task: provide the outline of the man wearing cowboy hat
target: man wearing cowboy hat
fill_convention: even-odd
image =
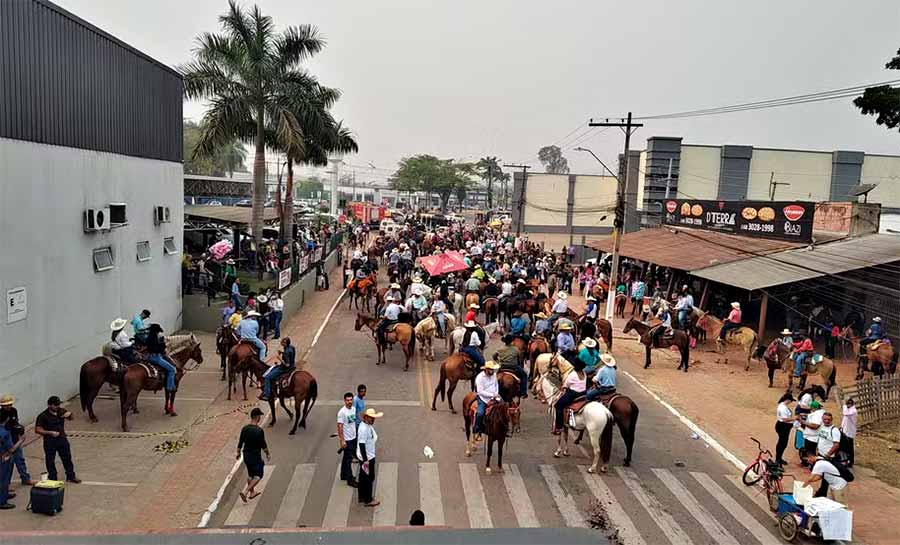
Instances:
[[[549,323],[553,324],[562,316],[566,315],[568,311],[567,294],[563,290],[557,293],[557,300],[552,304],[551,315],[549,318]]]
[[[788,349],[793,349],[793,333],[789,328],[784,328],[780,333],[782,336],[780,340]]]
[[[485,289],[485,296],[488,297],[498,298],[501,293],[500,287],[496,284],[497,280],[491,275],[488,279],[488,283]]]
[[[741,327],[741,322],[742,316],[740,304],[739,302],[732,302],[731,305],[732,309],[728,316],[725,320],[719,334],[719,340],[724,341],[727,335],[728,331]]]
[[[587,400],[594,401],[605,395],[611,394],[616,391],[616,362],[612,355],[608,354],[601,354],[600,359],[602,366],[593,379],[593,386],[587,393]]]
[[[399,319],[400,314],[403,310],[402,306],[398,304],[395,298],[391,296],[387,296],[386,299],[387,304],[382,311],[382,319],[377,328],[376,334],[379,344],[385,344],[385,331],[391,324],[396,323]]]
[[[113,354],[126,363],[130,364],[135,363],[140,359],[135,351],[132,343],[128,336],[124,331],[127,321],[121,318],[117,318],[110,323],[112,350]]]
[[[528,376],[521,364],[522,355],[516,346],[512,345],[513,336],[509,334],[502,336],[502,341],[505,346],[493,354],[494,361],[500,364],[501,370],[510,372],[516,375],[520,382],[520,387],[519,396],[523,398],[527,397]]]
[[[375,467],[376,461],[378,435],[374,427],[376,419],[381,418],[384,414],[370,407],[365,410],[361,416],[362,421],[357,430],[357,439],[356,454],[361,463],[357,486],[359,503],[363,503],[368,507],[375,507],[381,503],[374,496]]]
[[[546,313],[541,312],[537,312],[534,316],[536,320],[534,334],[546,337],[550,333],[551,329],[550,323],[547,319]]]
[[[582,347],[578,352],[577,358],[585,364],[584,370],[586,374],[590,375],[596,372],[598,365],[600,353],[598,348],[598,344],[596,340],[590,337],[585,337],[581,342]]]
[[[417,291],[421,292],[422,295],[427,298],[430,298],[432,289],[424,283],[422,277],[417,275],[412,278],[412,282],[410,285],[407,296],[411,296]]]
[[[488,342],[483,331],[476,322],[470,320],[465,322],[465,333],[459,350],[475,362],[479,367],[484,365],[485,360],[481,352]]]
[[[25,429],[20,423],[17,410],[14,406],[15,402],[15,396],[7,394],[0,397],[0,422],[5,422],[5,424],[0,424],[0,427],[3,427],[9,432],[12,443],[19,443],[24,440],[25,433]],[[22,484],[28,486],[35,484],[28,471],[24,455],[20,445],[12,454],[11,461],[15,466],[18,471]],[[5,486],[8,488],[9,482],[7,481]],[[10,478],[12,473],[10,470]]]
[[[486,362],[482,361],[482,370],[475,378],[476,390],[477,407],[474,426],[474,432],[479,436],[483,431],[483,418],[488,405],[490,403],[501,399],[499,395],[499,385],[495,371],[500,370],[500,365],[493,361]]]
[[[481,285],[480,280],[473,274],[465,283],[465,289],[467,294],[472,293],[480,294],[480,289]]]
[[[394,298],[394,300],[398,300],[402,298],[401,288],[400,284],[395,282],[390,284],[389,288],[385,294],[384,298],[384,302],[387,303],[387,297],[390,296]]]
[[[481,305],[475,304],[477,303],[473,303],[469,305],[468,310],[463,321],[467,322],[471,321],[472,322],[477,322],[477,315]]]
[[[881,323],[882,319],[876,316],[872,320],[872,322],[867,332],[867,336],[860,341],[860,346],[865,348],[870,344],[878,340],[882,340],[884,337],[884,331]]]
[[[256,319],[261,315],[254,310],[250,310],[243,318],[238,326],[237,331],[241,341],[247,341],[255,345],[259,351],[259,359],[264,362],[266,361],[266,345],[259,338],[259,324]]]
[[[571,363],[577,358],[576,347],[572,331],[574,331],[570,321],[561,324],[559,328],[560,330],[556,338],[556,350],[561,356]]]

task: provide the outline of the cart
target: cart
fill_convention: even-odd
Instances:
[[[818,516],[810,515],[805,508],[794,501],[793,494],[787,493],[778,494],[778,508],[777,512],[778,530],[781,537],[789,542],[794,542],[800,534],[812,538],[824,539],[822,533]]]

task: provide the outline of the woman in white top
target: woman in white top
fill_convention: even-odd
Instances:
[[[853,467],[854,461],[854,440],[857,430],[857,410],[855,407],[855,402],[853,398],[848,398],[843,407],[841,426],[841,430],[843,435],[841,450],[845,452],[848,456],[847,463],[848,467]]]
[[[123,331],[128,322],[121,318],[115,320],[110,324],[111,334],[111,342],[113,354],[126,363],[130,364],[138,362],[139,358],[128,335]]]
[[[368,408],[362,414],[362,421],[357,431],[357,456],[362,462],[358,478],[358,501],[369,507],[374,507],[381,503],[374,498],[373,493],[375,474],[376,447],[378,436],[374,426],[375,419],[382,417],[383,413],[376,411],[372,408]]]
[[[775,430],[778,436],[776,451],[776,461],[783,465],[788,465],[783,456],[784,452],[788,444],[791,430],[793,429],[793,424],[796,418],[793,414],[790,406],[795,400],[792,394],[789,392],[781,396],[777,404]]]
[[[564,415],[565,409],[577,398],[586,394],[586,376],[584,372],[584,362],[576,358],[571,362],[574,368],[565,378],[563,384],[564,392],[557,401],[555,405],[555,424],[553,432],[556,436],[560,434],[564,424]]]

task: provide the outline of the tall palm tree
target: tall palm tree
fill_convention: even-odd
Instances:
[[[184,94],[187,99],[206,99],[210,105],[204,117],[204,129],[194,155],[210,154],[233,138],[254,142],[252,219],[251,227],[258,248],[262,238],[264,205],[266,198],[265,169],[266,127],[273,127],[279,142],[302,147],[303,137],[301,126],[287,97],[309,84],[309,76],[299,68],[301,63],[320,51],[326,45],[315,27],[308,25],[289,27],[279,34],[275,30],[271,17],[263,15],[257,5],[245,12],[234,0],[229,0],[229,11],[218,18],[223,31],[219,34],[205,33],[198,37],[194,60],[179,67],[184,77]]]
[[[493,210],[493,181],[501,182],[509,179],[509,173],[503,173],[498,157],[492,156],[487,156],[480,159],[475,166],[479,172],[482,179],[487,182],[488,188],[487,194],[488,198],[488,208]]]

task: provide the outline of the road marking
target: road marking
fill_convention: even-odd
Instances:
[[[614,524],[618,531],[618,536],[623,545],[647,545],[644,540],[609,488],[599,475],[587,473],[587,466],[579,465],[579,469],[588,487],[595,497],[601,504],[605,513],[609,516],[610,521]]]
[[[224,524],[226,526],[244,526],[248,525],[259,503],[259,499],[249,500],[245,503],[238,497]],[[263,477],[256,487],[256,491],[260,493],[264,491],[267,484],[276,467],[273,465],[266,465]]]
[[[398,524],[397,517],[398,485],[398,462],[390,462],[380,463],[377,463],[377,494],[380,504],[374,508],[373,521],[373,526],[394,526]]]
[[[563,489],[560,477],[553,465],[543,464],[539,466],[540,471],[563,518],[569,527],[576,527],[587,528],[588,526],[584,518],[578,510],[574,500],[570,494]]]
[[[743,526],[763,545],[779,545],[781,542],[767,529],[742,507],[728,494],[708,474],[696,472],[691,472],[691,474],[707,491],[711,495]]]
[[[519,527],[541,527],[535,513],[534,507],[529,497],[522,477],[516,464],[507,464],[506,471],[503,476],[504,483],[514,512],[516,516]]]
[[[79,484],[89,486],[96,486],[119,487],[136,487],[140,483],[130,483],[114,482],[92,481],[83,481]]]
[[[727,530],[696,498],[668,469],[654,468],[653,472],[669,490],[686,508],[689,513],[699,522],[701,527],[713,538],[716,543],[731,545],[739,545],[737,541]]]
[[[766,498],[765,498],[763,489],[759,486],[747,486],[743,484],[742,477],[735,475],[726,475],[726,479],[729,481],[745,495],[765,512],[770,514],[770,509]]]
[[[459,468],[463,491],[467,512],[469,519],[470,528],[492,528],[493,526],[488,508],[486,499],[481,482],[478,467],[475,463],[459,463]]]
[[[426,520],[429,525],[441,526],[445,524],[444,514],[441,499],[441,494],[440,479],[438,469],[438,464],[434,463],[418,463],[420,495],[420,508],[426,515]]]
[[[421,402],[413,400],[374,400],[366,398],[366,404],[375,407],[389,406],[408,407],[421,407]],[[342,400],[332,400],[317,400],[316,405],[332,406],[343,406],[344,404]]]
[[[307,464],[300,464],[295,467],[291,480],[281,502],[273,524],[273,528],[293,528],[297,527],[315,471],[316,464],[309,463]]]
[[[346,482],[340,479],[340,464],[336,471],[324,518],[322,525],[325,528],[341,528],[347,526],[350,506],[354,489],[346,484]]]
[[[318,341],[323,331],[340,302],[343,297],[347,292],[347,290],[343,289],[335,301],[316,333],[312,341],[301,359],[302,361],[306,361],[308,356]]]
[[[632,470],[616,467],[616,471],[633,495],[649,514],[650,519],[654,520],[673,545],[688,544],[693,542],[674,519],[653,496],[647,494],[640,483],[638,477]]]

